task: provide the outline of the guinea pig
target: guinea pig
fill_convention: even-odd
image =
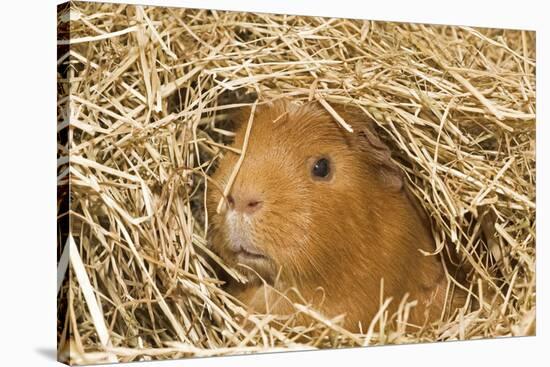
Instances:
[[[401,170],[392,160],[389,148],[379,139],[366,115],[345,107],[333,108],[353,129],[353,133],[345,130],[323,106],[316,102],[299,105],[287,99],[259,105],[252,117],[250,108],[244,109],[239,117],[232,149],[225,153],[212,177],[218,187],[208,186],[207,207],[210,219],[209,240],[214,251],[231,267],[239,268],[248,280],[245,285],[228,276],[228,290],[255,312],[290,313],[293,309],[291,303],[301,301],[318,302],[318,311],[331,318],[344,314],[344,326],[352,331],[365,330],[379,309],[382,278],[384,298],[393,297],[388,310],[395,311],[404,296],[417,302],[410,315],[409,322],[420,324],[440,317],[445,298],[447,279],[441,262],[437,256],[424,256],[420,250],[433,251],[434,241],[426,217],[413,201],[406,188]],[[226,198],[221,190],[227,186],[240,155],[234,151],[242,148],[249,129],[245,154]],[[296,289],[302,298],[287,297],[285,302],[273,302],[276,294],[283,293],[290,288]]]

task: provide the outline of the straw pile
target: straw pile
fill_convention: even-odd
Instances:
[[[74,2],[59,8],[58,102],[59,296],[58,340],[61,359],[75,364],[176,358],[270,351],[464,339],[535,334],[535,36],[534,32],[309,17]],[[311,315],[311,326],[301,327],[272,315],[250,315],[255,328],[244,330],[241,319],[247,315],[243,307],[223,291],[211,267],[204,209],[205,184],[232,133],[223,120],[228,108],[218,98],[229,91],[234,95],[256,94],[261,102],[285,96],[301,101],[318,99],[330,104],[353,104],[364,109],[376,122],[385,141],[390,145],[412,188],[430,213],[438,247],[433,252],[450,257],[468,273],[470,296],[465,306],[432,326],[412,332],[390,322],[392,315],[381,314],[364,334],[351,334],[304,305],[295,311]],[[238,97],[232,105],[244,104]]]

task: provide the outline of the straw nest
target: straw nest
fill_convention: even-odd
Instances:
[[[78,2],[59,6],[58,101],[59,293],[58,342],[61,359],[75,364],[207,356],[266,351],[483,338],[499,336],[532,335],[535,331],[535,40],[534,32],[309,17]],[[382,311],[364,334],[351,334],[304,305],[295,312],[310,315],[311,323],[307,328],[273,315],[248,315],[255,328],[243,328],[244,308],[223,291],[212,269],[206,237],[204,186],[232,133],[223,120],[229,107],[245,103],[238,96],[253,93],[262,101],[287,96],[299,101],[318,99],[326,104],[353,104],[360,107],[375,120],[385,141],[390,145],[413,190],[430,214],[437,244],[434,253],[450,255],[468,273],[470,296],[465,306],[436,323],[410,332]],[[228,92],[236,98],[230,105],[219,103]]]

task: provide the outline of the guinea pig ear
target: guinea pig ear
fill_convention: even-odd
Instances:
[[[404,186],[403,176],[402,172],[396,164],[391,158],[391,152],[387,145],[380,140],[374,128],[374,124],[364,112],[353,106],[339,106],[334,109],[342,118],[352,126],[354,136],[353,140],[360,150],[364,151],[368,160],[378,171],[378,176],[383,184],[389,191],[398,192],[402,190]]]
[[[360,149],[366,152],[369,161],[378,171],[378,176],[385,187],[392,192],[400,192],[403,188],[403,173],[392,159],[390,149],[379,138],[372,127],[361,127],[355,126],[357,137],[359,141],[359,145]]]

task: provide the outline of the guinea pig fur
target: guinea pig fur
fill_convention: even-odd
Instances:
[[[212,178],[220,186],[209,185],[207,203],[210,220],[209,238],[212,248],[227,264],[240,270],[249,279],[245,285],[228,276],[228,290],[254,311],[282,314],[292,311],[292,301],[311,302],[324,316],[332,318],[345,313],[344,326],[349,329],[365,331],[380,307],[381,278],[384,298],[391,296],[390,315],[405,295],[419,303],[411,311],[409,322],[421,324],[439,317],[444,303],[447,281],[442,264],[437,256],[424,256],[420,250],[433,251],[434,241],[426,219],[407,192],[401,172],[392,160],[389,149],[377,136],[366,115],[345,107],[335,107],[336,112],[354,129],[349,133],[318,103],[296,104],[287,100],[279,101],[258,105],[253,118],[245,156],[227,197],[223,200],[220,188],[225,187],[240,155],[227,150]],[[242,110],[232,147],[242,149],[251,109]],[[290,288],[297,289],[302,298],[295,298],[289,293],[286,300],[276,302],[276,295]],[[224,201],[220,213],[216,212],[220,199]]]

